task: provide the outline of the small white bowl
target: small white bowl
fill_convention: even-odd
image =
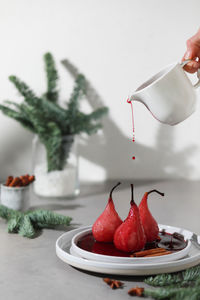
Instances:
[[[77,246],[77,243],[80,238],[92,232],[92,227],[89,229],[87,229],[80,232],[75,235],[72,239],[71,247],[70,252],[73,255],[77,255],[77,256],[91,260],[106,262],[117,263],[121,263],[126,264],[130,263],[139,264],[148,264],[164,262],[174,261],[182,258],[186,256],[189,252],[191,246],[191,242],[189,239],[187,245],[184,249],[181,250],[167,255],[151,257],[123,257],[111,256],[93,253],[88,251],[84,250]],[[166,225],[159,225],[160,229],[164,229]],[[187,238],[184,234],[185,240],[187,239]],[[166,230],[168,227],[170,226],[166,226]]]
[[[6,186],[3,184],[1,184],[1,204],[9,208],[20,211],[24,211],[28,209],[30,205],[30,185],[19,187],[12,187]]]

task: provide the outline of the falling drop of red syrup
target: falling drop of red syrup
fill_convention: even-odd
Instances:
[[[133,110],[133,106],[132,101],[130,101],[129,97],[127,100],[127,103],[131,104],[132,117],[132,121],[133,135],[132,141],[135,142],[135,136],[134,121]],[[132,159],[135,160],[135,156],[133,156]]]

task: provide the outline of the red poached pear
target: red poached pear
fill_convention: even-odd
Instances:
[[[98,218],[93,225],[92,230],[93,235],[96,240],[100,242],[112,242],[113,240],[114,234],[117,228],[121,225],[122,221],[115,209],[115,208],[112,197],[112,193],[117,186],[120,185],[120,181],[118,184],[113,187],[110,193],[110,197],[109,197],[107,206],[103,212]]]
[[[129,252],[138,251],[144,248],[146,241],[144,230],[142,226],[139,213],[139,209],[134,201],[133,192],[133,184],[131,184],[132,197],[131,202],[130,201],[131,207],[129,213],[125,221],[119,226],[115,232],[114,239],[114,244],[117,249],[122,251]]]
[[[146,236],[147,242],[151,242],[155,241],[158,236],[159,230],[159,229],[158,225],[156,221],[149,210],[147,200],[149,194],[155,192],[161,195],[162,196],[164,196],[164,193],[162,193],[156,190],[152,190],[150,191],[145,193],[140,203],[139,207],[139,211],[142,224]]]

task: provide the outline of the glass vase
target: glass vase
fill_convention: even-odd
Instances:
[[[57,150],[53,155],[50,149],[39,140],[38,136],[35,136],[33,140],[33,150],[32,169],[36,179],[33,185],[33,189],[35,194],[39,196],[46,197],[51,197],[72,198],[79,194],[78,164],[77,143],[77,137],[72,135],[62,136],[62,141]]]

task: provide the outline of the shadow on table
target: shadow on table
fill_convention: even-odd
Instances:
[[[81,270],[77,268],[73,267],[73,268],[82,273],[100,278],[103,278],[101,279],[108,277],[116,280],[132,282],[139,282],[143,283],[144,279],[148,277],[146,276],[135,276],[129,275],[131,276],[121,275],[105,274],[98,273],[82,270]]]

